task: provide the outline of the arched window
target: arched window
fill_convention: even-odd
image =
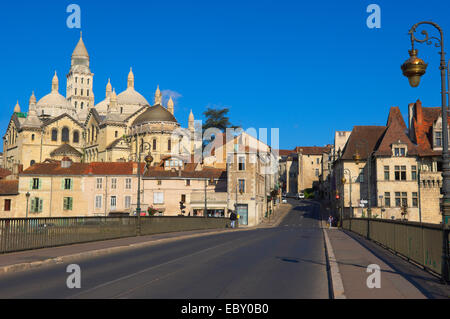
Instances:
[[[62,130],[62,142],[69,142],[69,129],[66,127],[65,126]]]
[[[79,143],[79,133],[78,131],[74,131],[73,134],[73,143]]]
[[[35,134],[32,134],[31,139],[33,142],[35,139]]]
[[[172,147],[171,143],[171,139],[169,139],[168,142],[168,151],[171,151],[171,145]]]
[[[156,139],[153,139],[153,149],[155,152],[157,147],[157,143]]]
[[[35,161],[33,160],[30,161],[30,166],[33,166],[35,163]]]
[[[74,106],[75,104],[75,108],[77,108],[77,101],[75,101]]]
[[[83,109],[84,107],[84,102],[81,102],[81,107],[79,108]]]
[[[53,128],[51,133],[52,135],[52,141],[57,141],[58,137],[58,130],[55,128]]]

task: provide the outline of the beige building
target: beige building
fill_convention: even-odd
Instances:
[[[183,154],[188,157],[194,150],[194,115],[190,112],[188,129],[182,129],[174,116],[174,102],[171,96],[166,105],[158,85],[152,105],[135,88],[135,78],[132,69],[128,74],[126,90],[117,95],[109,80],[106,86],[105,98],[95,105],[93,87],[94,74],[90,71],[90,56],[81,37],[71,57],[71,66],[67,76],[66,97],[60,93],[59,79],[56,72],[52,80],[51,92],[38,100],[33,93],[29,101],[28,112],[24,112],[18,102],[17,103],[3,139],[3,167],[15,172],[20,164],[26,169],[35,163],[40,163],[47,159],[60,160],[67,155],[75,162],[113,162],[135,160],[137,149],[144,145],[150,150],[156,162],[169,155]]]
[[[334,164],[333,180],[335,184],[335,193],[339,198],[335,200],[335,206],[337,210],[342,211],[344,216],[368,217],[368,207],[370,202],[372,217],[379,218],[439,223],[441,218],[439,206],[440,188],[442,184],[437,161],[437,154],[431,154],[424,158],[424,149],[410,137],[412,129],[408,130],[398,107],[391,107],[386,126],[355,126],[343,150],[342,155]]]
[[[283,184],[283,189],[287,194],[294,195],[298,193],[303,192],[307,189],[314,189],[319,190],[319,182],[324,175],[326,180],[328,173],[328,158],[331,151],[331,144],[324,147],[296,147],[293,151],[284,150],[280,150],[280,179]]]
[[[136,205],[137,181],[137,163],[130,162],[124,163],[74,163],[68,158],[64,158],[62,162],[50,160],[32,166],[19,175],[18,204],[15,211],[9,217],[25,217],[27,204],[28,203],[28,217],[60,217],[83,216],[107,216],[111,213],[124,212],[129,214],[135,211]],[[30,196],[27,202],[26,196],[27,192]],[[145,166],[141,163],[141,172]]]

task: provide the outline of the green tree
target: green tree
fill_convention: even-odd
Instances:
[[[222,131],[223,132],[225,132],[227,128],[237,128],[237,126],[234,126],[230,124],[229,118],[227,115],[229,111],[229,109],[228,108],[218,109],[209,108],[203,113],[206,118],[206,120],[203,126],[203,131],[207,130],[209,128],[216,128]]]

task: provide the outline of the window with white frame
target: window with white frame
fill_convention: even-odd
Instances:
[[[97,195],[95,198],[95,208],[97,209],[101,209],[102,207],[102,197],[101,195]]]
[[[131,207],[131,196],[125,196],[125,208],[127,209]]]
[[[164,193],[162,192],[156,192],[152,195],[154,195],[153,202],[155,204],[163,204],[164,202]]]
[[[110,208],[111,210],[115,210],[117,206],[117,197],[115,196],[111,196],[110,203]]]
[[[125,188],[127,189],[131,189],[132,187],[132,179],[130,178],[126,178],[126,182],[125,186],[126,184]]]
[[[97,178],[96,181],[96,188],[98,189],[102,189],[102,183],[103,179],[101,178]]]
[[[111,181],[111,189],[116,189],[117,187],[117,178],[112,178]]]

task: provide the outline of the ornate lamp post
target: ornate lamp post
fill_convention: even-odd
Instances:
[[[352,199],[352,178],[351,171],[348,169],[344,169],[344,176],[346,172],[349,176],[349,192],[350,190],[349,196],[350,214],[350,218],[353,218],[353,214]],[[342,180],[344,185],[346,182],[345,176]]]
[[[146,142],[142,142],[141,145],[138,145],[138,134],[135,134],[136,148],[137,166],[138,164],[137,171],[138,186],[137,197],[137,205],[136,212],[138,220],[138,236],[140,235],[141,231],[140,227],[141,223],[141,203],[140,199],[141,191],[140,183],[141,179],[141,172],[140,168],[141,160],[141,156],[144,151],[148,150],[148,154],[144,160],[146,164],[146,170],[148,170],[151,164],[154,160],[150,152],[151,147],[150,143]],[[133,142],[132,141],[132,136],[124,136],[124,140],[129,143]]]
[[[26,195],[27,202],[26,213],[26,218],[28,219],[29,202],[29,199],[31,195],[28,191],[25,195]]]
[[[445,61],[444,41],[443,30],[439,25],[433,22],[423,21],[413,25],[409,32],[412,48],[409,52],[410,57],[401,67],[403,73],[409,80],[410,86],[416,87],[420,84],[420,80],[426,71],[427,65],[422,59],[418,58],[418,51],[414,47],[415,42],[422,43],[429,45],[433,44],[440,49],[440,68],[441,78],[442,124],[443,146],[442,158],[443,164],[443,188],[442,217],[443,237],[441,269],[443,279],[448,282],[448,238],[446,228],[450,214],[450,164],[448,150],[449,139],[448,128],[448,112],[446,94],[446,70],[448,73],[448,66]],[[416,38],[415,33],[418,27],[423,25],[429,25],[438,30],[440,37],[429,36],[427,30],[422,30],[423,39]]]

